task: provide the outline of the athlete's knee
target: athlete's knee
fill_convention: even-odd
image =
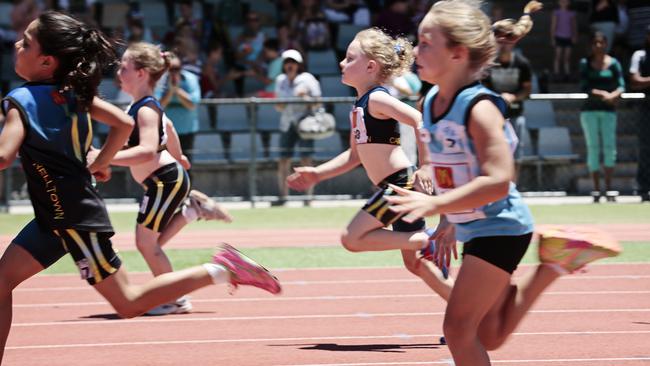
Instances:
[[[122,318],[128,319],[136,317],[141,315],[145,313],[148,309],[144,308],[140,306],[134,301],[125,300],[127,301],[110,301],[112,306],[118,315]]]
[[[489,336],[479,337],[481,343],[484,347],[486,350],[490,351],[495,350],[499,348],[504,344],[507,339],[507,336],[495,335],[491,335],[493,336]]]
[[[469,342],[477,337],[477,326],[468,320],[468,318],[459,312],[449,311],[449,305],[443,321],[443,332],[447,340],[459,344]]]
[[[359,244],[359,236],[355,233],[346,228],[340,235],[340,241],[345,249],[351,252],[357,252],[361,251]]]

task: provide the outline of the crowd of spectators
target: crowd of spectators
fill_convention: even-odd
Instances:
[[[404,35],[412,40],[416,39],[417,25],[435,0],[197,0],[134,1],[70,0],[15,0],[9,10],[8,21],[0,31],[5,54],[12,51],[14,42],[22,33],[25,27],[45,9],[65,10],[87,22],[93,23],[124,42],[123,48],[132,42],[143,41],[159,44],[163,50],[173,50],[179,57],[180,69],[177,83],[174,69],[160,89],[162,101],[168,102],[168,109],[181,108],[179,113],[190,116],[187,126],[177,127],[185,146],[191,150],[194,132],[198,129],[196,113],[191,104],[199,103],[196,95],[205,98],[234,97],[276,97],[276,80],[283,72],[282,52],[295,49],[303,59],[303,65],[318,79],[327,76],[309,69],[309,56],[318,51],[333,51],[337,60],[341,59],[347,43],[338,43],[339,33],[348,28],[359,29],[376,25],[392,35]],[[588,55],[591,47],[575,47],[581,42],[586,42],[586,32],[600,32],[607,41],[605,53],[619,61],[627,85],[635,90],[648,91],[645,81],[646,56],[632,55],[635,51],[647,48],[646,28],[650,25],[650,3],[646,0],[559,0],[545,9],[550,15],[542,29],[550,29],[548,49],[555,52],[548,65],[536,65],[536,71],[517,45],[501,45],[496,66],[485,81],[501,93],[510,103],[509,113],[512,120],[522,122],[523,100],[528,97],[543,69],[551,70],[551,82],[571,82],[576,92],[580,90],[578,60]],[[419,86],[416,74],[412,73],[397,80],[390,86],[396,95],[406,96],[417,94]],[[504,18],[505,1],[485,1],[484,10],[495,20]],[[231,145],[230,132],[222,131],[219,136],[227,155]],[[270,139],[268,132],[263,132],[262,137],[264,155],[269,157]],[[210,128],[217,127],[216,107],[208,110]],[[150,10],[152,5],[164,9],[153,22]],[[120,22],[106,22],[115,18],[115,12],[122,14]],[[641,188],[647,191],[647,180],[639,180]],[[647,142],[643,142],[641,152],[647,154]],[[640,177],[650,177],[650,172],[639,172]],[[328,75],[338,75],[337,65]],[[645,131],[646,124],[640,123],[640,131]],[[540,87],[539,91],[554,90]],[[8,79],[5,70],[2,79]]]

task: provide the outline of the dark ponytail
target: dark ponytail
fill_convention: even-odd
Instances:
[[[103,33],[67,15],[52,11],[46,11],[39,16],[36,37],[40,45],[43,54],[55,57],[58,62],[58,66],[53,75],[54,80],[62,90],[70,90],[74,92],[81,110],[87,110],[92,103],[93,98],[97,95],[97,89],[105,69],[117,61],[114,45]]]

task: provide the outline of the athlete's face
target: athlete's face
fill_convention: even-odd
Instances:
[[[343,83],[349,86],[355,87],[360,86],[369,82],[368,78],[371,76],[368,72],[368,66],[370,61],[366,55],[362,51],[359,41],[355,40],[350,43],[347,49],[345,58],[339,63],[341,70]]]
[[[130,54],[128,51],[123,54],[117,73],[120,83],[120,87],[127,93],[131,95],[135,88],[140,83],[142,70],[138,70],[135,65],[132,58],[131,59]]]
[[[447,46],[447,39],[438,28],[434,26],[427,14],[420,25],[418,31],[418,45],[415,47],[414,52],[416,59],[416,65],[420,78],[430,83],[434,83],[447,71],[448,61],[451,52]]]
[[[33,20],[26,29],[20,40],[15,43],[16,56],[15,71],[20,77],[28,81],[38,81],[50,79],[56,66],[56,60],[51,56],[46,56],[41,53],[41,47],[36,37],[36,29],[38,24],[38,20]]]

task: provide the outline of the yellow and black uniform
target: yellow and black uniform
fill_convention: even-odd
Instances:
[[[364,144],[369,143],[380,144],[401,145],[400,137],[399,122],[394,119],[379,119],[372,116],[369,111],[369,99],[371,94],[375,92],[383,92],[388,93],[387,88],[378,86],[371,89],[356,101],[350,115],[351,131],[357,144]]]
[[[410,190],[414,190],[413,186],[415,167],[410,167],[396,172],[387,177],[378,185],[381,189],[374,194],[365,204],[362,209],[376,218],[386,226],[391,225],[394,231],[403,232],[419,231],[425,228],[425,223],[424,219],[419,219],[411,223],[402,220],[400,216],[389,209],[390,203],[383,197],[397,194],[387,185],[392,184]]]
[[[25,173],[29,193],[36,217],[19,233],[13,242],[24,248],[46,268],[70,251],[82,275],[90,284],[95,284],[115,272],[121,265],[121,261],[114,251],[110,240],[113,230],[104,202],[92,184],[91,174],[87,169],[86,154],[92,142],[92,127],[89,113],[77,112],[76,99],[71,92],[60,93],[56,85],[40,83],[28,83],[11,91],[3,101],[5,113],[11,104],[19,110],[26,134],[19,150],[22,167]]]
[[[187,172],[179,163],[175,162],[161,167],[156,170],[142,182],[145,192],[141,202],[137,219],[138,223],[156,232],[161,232],[169,222],[176,211],[184,202],[190,191],[190,180]],[[128,142],[129,147],[139,145],[138,110],[145,105],[154,107],[160,111],[158,151],[164,150],[167,139],[164,126],[162,108],[158,101],[153,96],[147,96],[134,103],[128,110],[128,114],[132,116],[136,123]]]
[[[356,101],[350,115],[351,131],[357,144],[379,144],[400,145],[401,141],[400,137],[399,122],[394,119],[379,119],[372,116],[369,111],[369,99],[371,94],[375,92],[383,92],[388,93],[387,89],[380,85],[371,89]],[[367,202],[362,209],[376,218],[386,226],[391,225],[394,231],[405,232],[424,230],[425,222],[422,218],[410,224],[402,220],[399,216],[389,209],[390,204],[383,197],[397,194],[387,184],[393,184],[406,189],[412,190],[415,167],[409,167],[398,171],[383,179],[379,186],[380,190],[375,193]]]

